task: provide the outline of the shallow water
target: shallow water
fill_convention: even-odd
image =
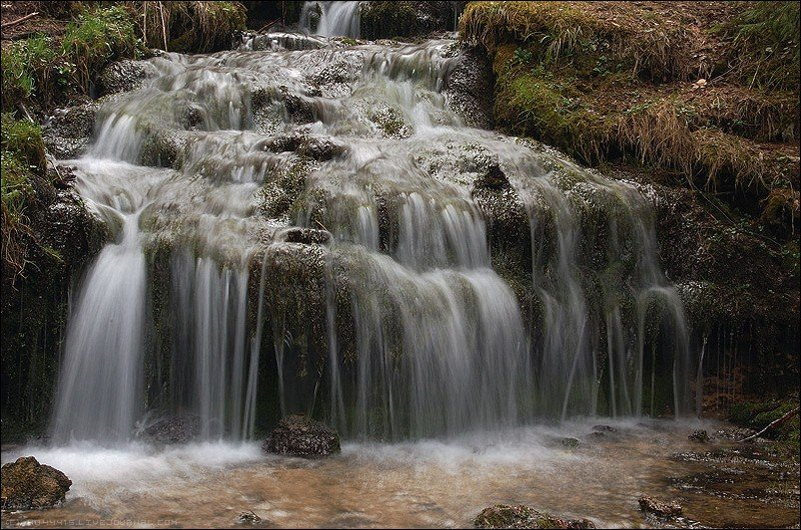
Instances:
[[[24,455],[33,455],[41,462],[63,470],[74,482],[63,507],[46,511],[5,513],[2,522],[5,527],[224,527],[236,524],[240,512],[252,510],[266,527],[469,527],[480,510],[495,503],[526,504],[561,516],[588,517],[600,527],[652,527],[638,507],[637,498],[644,495],[681,502],[686,518],[709,526],[763,527],[787,526],[798,523],[797,498],[795,507],[753,498],[731,498],[717,491],[685,491],[671,485],[678,478],[711,470],[706,463],[670,459],[676,452],[701,452],[728,446],[724,441],[703,445],[689,441],[687,435],[695,428],[717,429],[712,423],[605,421],[618,431],[593,434],[594,421],[567,422],[558,427],[530,427],[498,433],[476,434],[444,441],[428,440],[406,443],[344,443],[342,454],[322,461],[264,455],[257,444],[206,443],[159,450],[143,445],[132,445],[124,450],[100,449],[85,445],[62,448],[18,448],[3,451],[3,463]],[[767,480],[779,470],[750,474],[746,465],[737,472],[740,490],[748,491],[749,481]],[[575,437],[580,443],[574,449],[562,443],[565,437]]]

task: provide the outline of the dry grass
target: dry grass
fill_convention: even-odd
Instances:
[[[703,36],[694,34],[691,26],[682,19],[681,12],[684,6],[675,5],[673,10],[666,10],[656,2],[471,2],[460,19],[460,33],[467,40],[479,43],[492,53],[506,42],[530,47],[539,60],[553,63],[571,61],[584,54],[602,54],[623,65],[636,75],[652,79],[689,79],[711,68],[710,54]]]
[[[184,52],[192,51],[201,53],[221,50],[229,47],[233,32],[245,29],[245,8],[238,2],[170,1],[145,1],[141,2],[123,2],[139,13],[140,29],[147,46],[171,51]]]

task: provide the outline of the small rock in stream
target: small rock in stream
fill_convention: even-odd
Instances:
[[[681,515],[682,509],[678,503],[674,501],[668,502],[664,502],[649,496],[644,496],[638,499],[641,510],[662,517],[675,517]]]
[[[692,434],[688,436],[689,440],[701,443],[707,443],[711,440],[706,430],[695,430]]]
[[[586,519],[579,519],[571,520],[553,516],[524,505],[505,505],[499,504],[483,510],[474,521],[474,527],[479,528],[495,529],[500,528],[533,529],[556,528],[554,529],[592,529],[597,527],[592,522]]]
[[[199,436],[201,429],[201,421],[198,416],[190,415],[185,416],[180,416],[163,418],[155,422],[147,427],[144,432],[144,437],[149,440],[161,444],[183,444],[188,443],[194,440]]]
[[[241,512],[236,521],[241,524],[256,524],[261,523],[262,519],[252,511],[248,509],[248,511]]]

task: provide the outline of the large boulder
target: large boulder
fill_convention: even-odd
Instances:
[[[333,429],[320,422],[303,415],[291,415],[281,420],[278,425],[267,438],[262,446],[263,450],[271,453],[309,458],[329,456],[334,453],[340,452],[340,438],[338,433]]]
[[[499,504],[485,509],[476,517],[473,525],[477,528],[485,528],[489,529],[502,528],[529,529],[553,528],[560,529],[581,529],[596,528],[592,522],[586,519],[569,520],[553,516],[524,505],[503,505]]]
[[[16,462],[4,464],[0,472],[2,476],[2,510],[20,510],[41,509],[55,506],[65,500],[65,495],[72,483],[64,473],[50,466],[41,464],[32,456],[18,458]]]

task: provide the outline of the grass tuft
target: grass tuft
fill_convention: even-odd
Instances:
[[[38,126],[26,121],[16,121],[9,113],[2,113],[2,131],[0,143],[0,194],[2,198],[2,225],[0,229],[0,235],[2,239],[2,252],[3,280],[10,278],[12,285],[15,278],[22,273],[25,265],[26,246],[25,239],[32,234],[27,215],[27,211],[36,199],[36,194],[33,179],[44,173],[45,161],[45,152],[40,130]]]

